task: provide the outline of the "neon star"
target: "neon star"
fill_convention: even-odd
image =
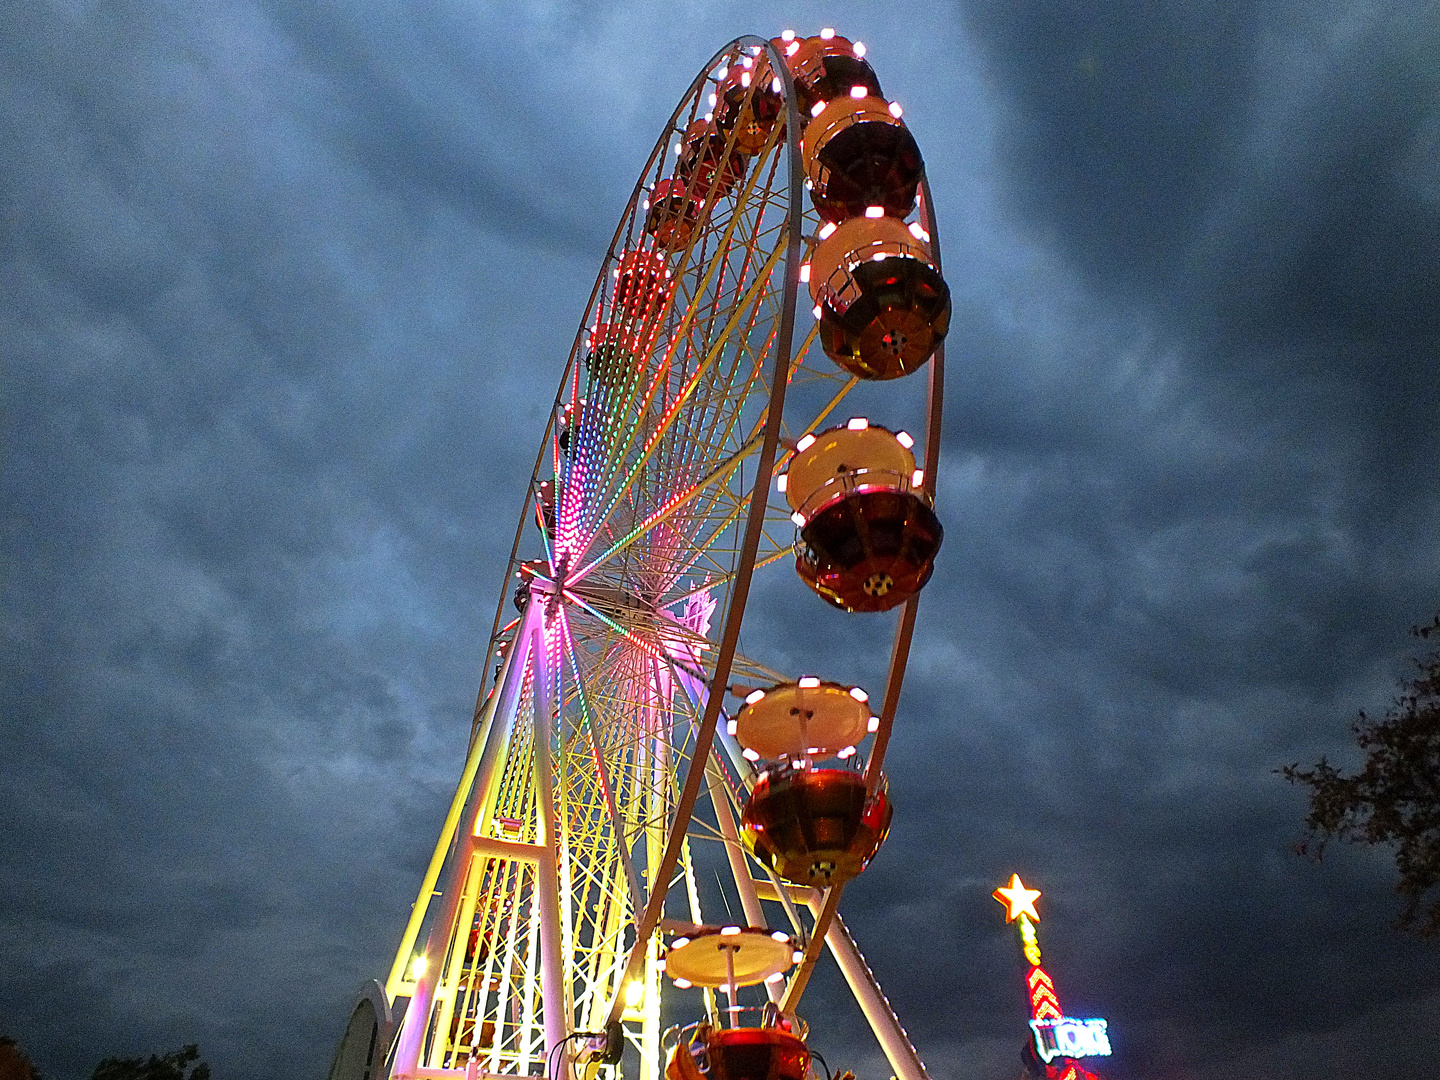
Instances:
[[[1041,895],[1041,891],[1026,888],[1017,874],[1013,874],[1009,886],[997,888],[992,895],[998,901],[1007,906],[1007,922],[1012,921],[1021,915],[1027,915],[1038,922],[1040,917],[1034,906],[1035,900]]]

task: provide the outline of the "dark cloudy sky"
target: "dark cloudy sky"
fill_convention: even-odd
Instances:
[[[52,1080],[83,1080],[100,1056],[200,1043],[220,1080],[323,1077],[361,979],[385,973],[459,766],[500,574],[545,412],[611,230],[665,117],[702,63],[733,36],[831,24],[861,40],[926,152],[955,300],[940,497],[948,539],[927,594],[889,768],[897,814],[888,847],[846,894],[845,914],[936,1080],[1011,1080],[1024,1030],[1022,959],[989,892],[1015,869],[1044,891],[1042,942],[1068,1012],[1110,1019],[1116,1080],[1414,1076],[1431,1071],[1440,1034],[1440,953],[1392,930],[1398,906],[1384,853],[1341,849],[1320,868],[1291,856],[1305,804],[1271,769],[1348,751],[1348,720],[1387,703],[1410,647],[1405,630],[1440,607],[1440,17],[1433,3],[1207,0],[978,0],[962,4],[791,4],[7,0],[0,8],[0,384],[3,395],[0,787],[0,1032],[16,1036]],[[873,687],[883,658],[855,622],[798,638],[814,609],[789,580],[745,631],[811,668],[845,659]],[[889,1075],[827,978],[805,1002],[819,1046],[869,1080]]]

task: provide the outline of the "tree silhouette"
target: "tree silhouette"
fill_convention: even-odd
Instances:
[[[41,1080],[41,1076],[27,1057],[19,1048],[15,1039],[8,1036],[0,1036],[0,1080]]]
[[[1422,938],[1440,934],[1440,896],[1428,896],[1440,883],[1440,649],[1413,660],[1419,675],[1402,683],[1403,689],[1382,720],[1372,720],[1362,711],[1352,729],[1359,747],[1367,753],[1360,772],[1348,776],[1332,767],[1323,756],[1314,769],[1300,769],[1295,762],[1279,770],[1289,782],[1307,785],[1311,788],[1305,838],[1297,846],[1298,853],[1320,859],[1329,840],[1393,844],[1399,878],[1396,887],[1405,902],[1398,922],[1402,928],[1413,928]],[[1411,634],[1421,640],[1440,637],[1439,612],[1430,625],[1411,627]]]
[[[91,1080],[210,1080],[210,1069],[208,1064],[198,1061],[199,1053],[197,1044],[188,1044],[180,1049],[159,1057],[151,1055],[147,1061],[137,1058],[108,1058],[101,1061],[94,1070]],[[186,1068],[194,1063],[187,1074]]]

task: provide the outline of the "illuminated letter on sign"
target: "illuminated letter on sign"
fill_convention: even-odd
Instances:
[[[1091,1056],[1107,1056],[1111,1054],[1106,1021],[1102,1019],[1081,1019],[1062,1017],[1031,1020],[1030,1025],[1034,1033],[1037,1053],[1047,1065],[1056,1055],[1071,1058]]]

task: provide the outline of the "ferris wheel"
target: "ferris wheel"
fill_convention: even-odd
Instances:
[[[803,1080],[812,1061],[796,1006],[827,944],[900,1080],[926,1080],[923,1066],[836,911],[846,881],[861,872],[883,842],[892,817],[881,766],[895,715],[918,604],[943,535],[933,509],[948,302],[921,155],[896,103],[885,98],[862,45],[827,30],[813,37],[737,38],[705,65],[671,116],[623,213],[568,359],[519,517],[463,773],[388,978],[362,994],[336,1056],[331,1078],[627,1074],[645,1080]],[[819,603],[895,626],[887,680],[878,693],[805,673],[774,671],[738,649],[755,570],[788,562]],[[881,383],[922,371],[928,378],[925,408],[913,435],[888,417],[841,416],[840,406],[861,381]]]

